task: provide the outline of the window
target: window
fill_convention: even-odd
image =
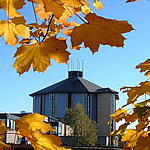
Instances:
[[[50,95],[50,116],[55,117],[55,95],[56,94],[52,93]]]
[[[114,114],[114,94],[111,94],[111,114]]]
[[[84,105],[85,109],[85,113],[89,118],[90,116],[90,95],[87,93],[85,93],[85,107]]]
[[[114,94],[111,94],[111,114],[114,114]],[[112,119],[110,126],[111,124],[111,133],[114,129],[114,123]]]

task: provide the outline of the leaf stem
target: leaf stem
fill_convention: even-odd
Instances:
[[[87,22],[80,17],[76,12],[74,12],[77,17],[81,19],[84,23],[88,24],[88,22]]]
[[[8,18],[7,22],[9,23],[9,18],[10,20],[9,14],[10,4],[10,0],[8,0]]]
[[[45,39],[49,31],[51,23],[53,19],[54,15],[52,14],[51,18],[48,25],[47,31],[43,38],[41,42],[43,42]]]
[[[38,22],[35,10],[33,2],[33,0],[31,0],[32,4],[32,6],[34,13],[35,18],[38,30],[38,32],[39,38],[38,36],[39,40],[39,44],[40,42],[40,32]]]

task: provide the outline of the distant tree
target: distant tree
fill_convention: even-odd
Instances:
[[[76,141],[78,145],[95,145],[96,139],[97,141],[98,124],[94,121],[93,121],[86,115],[84,111],[84,107],[80,104],[76,104],[76,107],[72,108],[66,108],[66,113],[64,117],[64,122],[72,128],[72,133],[71,133],[73,137]]]

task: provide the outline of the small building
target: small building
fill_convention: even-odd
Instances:
[[[85,110],[85,112],[92,120],[96,121],[99,125],[98,135],[102,145],[110,145],[112,144],[111,139],[112,138],[108,136],[111,132],[115,130],[116,128],[115,122],[113,121],[109,124],[108,125],[108,120],[110,120],[109,116],[115,112],[116,108],[116,102],[119,98],[118,96],[118,92],[115,91],[109,88],[104,88],[89,81],[84,79],[83,76],[83,72],[81,71],[69,71],[68,74],[68,78],[50,86],[40,90],[29,95],[33,97],[33,112],[39,113],[45,115],[54,117],[58,119],[60,119],[64,117],[66,108],[72,108],[76,105],[74,104],[80,103],[84,106]]]
[[[24,111],[21,113],[0,113],[0,120],[4,120],[2,121],[4,122],[6,127],[7,127],[7,131],[5,135],[4,141],[5,143],[9,143],[10,144],[15,142],[15,144],[19,144],[23,141],[21,140],[25,140],[22,138],[20,140],[16,130],[15,125],[15,120],[21,118],[19,117],[24,117],[22,116],[29,114],[24,112]]]

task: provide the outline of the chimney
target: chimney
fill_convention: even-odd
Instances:
[[[69,71],[68,74],[68,78],[72,78],[83,77],[83,72],[81,71]]]

